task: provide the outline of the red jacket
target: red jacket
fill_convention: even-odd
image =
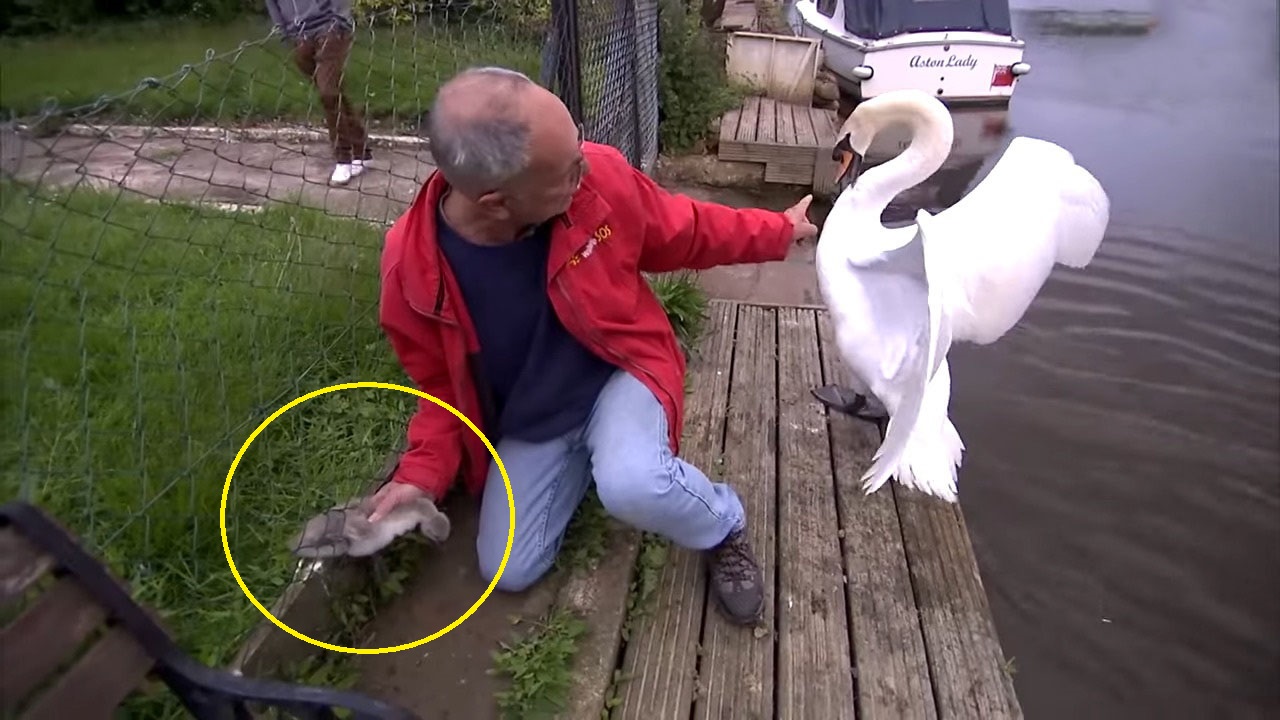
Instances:
[[[635,375],[659,398],[667,414],[672,450],[678,453],[683,419],[685,362],[666,313],[641,274],[784,259],[792,242],[793,224],[781,213],[757,209],[734,209],[667,193],[610,146],[587,143],[584,152],[591,167],[566,214],[554,220],[550,244],[548,290],[553,307],[568,331],[592,351]],[[469,418],[483,432],[493,425],[471,372],[478,364],[478,341],[459,290],[436,241],[435,212],[446,183],[439,172],[431,174],[413,202],[387,233],[381,264],[380,323],[405,370],[420,390],[444,401]],[[393,479],[418,486],[440,501],[461,472],[468,490],[480,492],[491,458],[483,442],[451,412],[422,399],[408,426],[407,445]]]

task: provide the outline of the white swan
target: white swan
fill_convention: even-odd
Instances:
[[[853,390],[860,395],[846,410],[857,410],[869,397],[879,401],[890,418],[883,441],[862,480],[865,493],[877,491],[891,476],[904,485],[953,503],[957,500],[956,479],[965,447],[948,416],[950,373],[946,357],[952,342],[992,343],[1020,320],[1056,263],[1075,268],[1087,266],[1098,248],[1109,220],[1109,199],[1101,186],[1065,149],[1044,140],[1015,137],[985,179],[959,202],[935,216],[920,210],[913,225],[891,229],[881,225],[881,214],[895,195],[925,180],[941,167],[952,146],[953,124],[945,105],[925,92],[906,90],[887,93],[859,104],[839,130],[834,157],[841,159],[840,191],[818,240],[816,261],[820,290],[832,318],[839,351],[854,377]],[[880,129],[902,122],[914,131],[910,145],[897,157],[860,175],[850,184],[853,167]]]

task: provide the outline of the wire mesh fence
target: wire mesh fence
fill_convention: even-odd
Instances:
[[[162,612],[181,643],[205,663],[224,664],[259,616],[228,571],[219,518],[225,500],[226,541],[240,575],[258,600],[269,607],[292,576],[286,540],[308,517],[363,490],[403,432],[415,398],[383,389],[349,390],[317,396],[271,423],[245,452],[224,500],[224,481],[239,448],[260,423],[290,400],[336,383],[374,381],[412,385],[395,361],[377,323],[378,271],[383,233],[431,173],[430,154],[418,130],[439,84],[466,66],[496,63],[539,77],[577,77],[590,138],[614,144],[646,170],[657,152],[656,7],[654,0],[582,0],[570,3],[443,0],[410,3],[366,0],[357,19],[341,85],[372,138],[370,169],[346,187],[330,185],[331,155],[322,100],[289,46],[263,17],[246,20],[236,41],[161,76],[112,80],[115,88],[65,87],[58,102],[44,102],[45,89],[26,77],[32,91],[6,89],[6,107],[21,116],[0,128],[0,364],[6,433],[0,443],[0,494],[45,506],[129,583],[139,598]],[[573,34],[548,30],[562,24],[569,7],[579,18]]]
[[[657,71],[658,43],[658,0],[556,0],[551,3],[552,11],[548,47],[555,62],[542,65],[543,83],[555,89],[576,116],[583,120],[585,132],[589,139],[615,146],[637,167],[649,173],[657,157],[658,97]]]

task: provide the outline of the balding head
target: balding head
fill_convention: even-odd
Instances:
[[[567,209],[586,169],[583,157],[581,129],[558,96],[516,71],[492,66],[466,69],[443,85],[435,98],[427,126],[433,157],[445,180],[484,215],[530,224],[539,223]]]
[[[450,184],[465,194],[477,195],[500,187],[523,171],[529,163],[530,128],[524,100],[529,91],[541,88],[521,72],[498,67],[479,67],[463,71],[441,86],[434,100],[428,123],[428,133],[433,157],[438,167]]]

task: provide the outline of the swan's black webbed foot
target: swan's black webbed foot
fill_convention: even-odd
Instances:
[[[876,424],[887,421],[888,414],[885,408],[875,399],[858,393],[846,387],[833,384],[814,388],[811,392],[818,400],[828,407],[839,412]]]

